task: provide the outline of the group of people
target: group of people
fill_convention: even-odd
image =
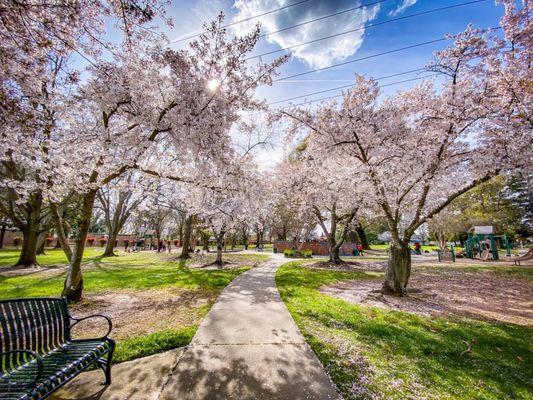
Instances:
[[[160,239],[156,241],[158,242],[150,241],[148,248],[150,250],[155,250],[159,253],[168,251],[170,254],[172,246],[172,240],[164,240]],[[134,252],[138,252],[146,249],[146,244],[144,238],[140,238],[135,241],[131,241],[132,245],[131,250],[129,250],[130,246],[130,240],[124,240],[124,251],[127,252],[131,251]]]

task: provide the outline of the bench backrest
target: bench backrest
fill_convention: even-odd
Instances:
[[[61,298],[30,298],[0,301],[0,353],[17,349],[32,350],[42,355],[60,347],[68,338],[68,328],[69,320],[67,304],[66,300]],[[27,355],[17,353],[2,358],[2,367],[9,370],[27,362]]]

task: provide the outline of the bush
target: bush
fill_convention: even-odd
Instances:
[[[18,248],[19,245],[21,244],[22,240],[20,237],[14,237],[13,242],[15,247]]]
[[[301,251],[299,250],[285,249],[283,253],[285,257],[292,258],[311,258],[312,256],[312,252],[311,250],[307,250]]]
[[[295,255],[295,251],[291,249],[285,249],[283,252],[285,257],[294,257]]]
[[[88,237],[87,240],[88,245],[92,247],[94,243],[95,239],[94,237]]]
[[[305,250],[307,251],[303,251],[302,254],[303,258],[311,258],[312,256],[312,251],[310,250]]]

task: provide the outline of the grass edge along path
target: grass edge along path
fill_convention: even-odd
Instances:
[[[170,261],[152,253],[131,253],[103,259],[91,254],[84,266],[84,294],[107,292],[120,293],[124,291],[165,290],[178,287],[190,290],[205,290],[214,292],[216,296],[237,276],[250,269],[251,265],[260,261],[258,256],[254,257],[246,255],[236,257],[251,262],[247,264],[234,269],[206,269],[188,268],[185,261]],[[189,344],[199,325],[213,304],[209,304],[190,309],[199,315],[199,321],[195,324],[163,329],[149,334],[135,334],[127,338],[118,340],[113,363],[118,363],[159,353]],[[59,297],[66,269],[52,269],[27,275],[9,276],[0,276],[0,300],[25,297]]]
[[[346,399],[475,399],[533,399],[533,352],[530,345],[533,341],[533,333],[531,328],[516,325],[455,318],[434,318],[420,316],[400,311],[387,310],[353,304],[319,293],[319,287],[341,280],[376,278],[376,273],[333,271],[312,269],[299,267],[299,262],[291,262],[283,266],[277,271],[276,280],[280,294],[300,330]]]

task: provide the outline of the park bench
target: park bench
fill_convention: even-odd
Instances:
[[[115,344],[108,336],[112,328],[111,320],[102,314],[81,318],[74,318],[69,314],[66,299],[58,298],[30,298],[0,301],[0,400],[25,400],[44,399],[90,366],[95,364],[102,368],[105,374],[105,385],[111,384],[111,365]],[[95,339],[72,339],[71,330],[76,324],[90,318],[104,318],[109,325],[107,333],[103,337]]]

